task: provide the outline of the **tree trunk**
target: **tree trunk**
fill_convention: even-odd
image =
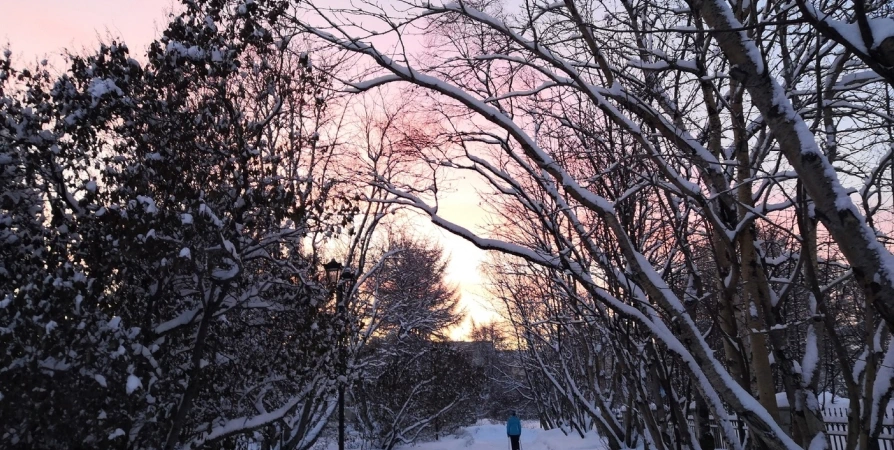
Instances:
[[[743,84],[750,94],[752,103],[759,110],[776,137],[780,149],[799,176],[808,194],[814,201],[817,216],[829,232],[852,267],[855,278],[872,306],[890,326],[894,326],[894,265],[891,253],[879,243],[876,237],[839,183],[835,170],[815,142],[802,117],[795,112],[791,102],[787,100],[781,86],[773,79],[753,42],[742,32],[731,32],[725,30],[742,28],[742,24],[733,17],[727,4],[720,0],[694,1],[709,26],[718,31],[712,34],[734,69],[729,73]]]

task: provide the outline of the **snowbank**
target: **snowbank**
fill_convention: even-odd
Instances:
[[[823,409],[832,408],[845,408],[849,407],[849,399],[845,397],[835,396],[829,392],[823,392],[818,395],[819,403]],[[790,406],[786,395],[783,391],[776,394],[777,405],[781,408],[789,408]]]

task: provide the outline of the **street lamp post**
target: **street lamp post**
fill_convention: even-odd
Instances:
[[[340,263],[333,259],[323,266],[325,270],[327,279],[330,285],[334,287],[336,295],[336,307],[337,315],[342,323],[338,342],[339,348],[339,364],[340,374],[346,378],[345,331],[344,327],[345,317],[345,305],[343,288],[340,284],[348,282],[354,275]],[[345,415],[344,394],[344,384],[347,380],[339,380],[338,385],[338,418],[339,422],[338,439],[338,450],[344,450]]]

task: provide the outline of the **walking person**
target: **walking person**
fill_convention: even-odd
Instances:
[[[520,439],[521,429],[522,429],[520,420],[517,416],[515,410],[510,411],[510,416],[507,421],[507,436],[509,437],[511,445],[511,450],[520,450],[520,445],[519,441]]]

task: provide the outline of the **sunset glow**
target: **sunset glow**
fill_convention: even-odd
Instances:
[[[119,39],[128,45],[133,56],[139,59],[150,42],[157,37],[164,25],[169,11],[176,5],[169,0],[38,0],[33,2],[9,2],[3,5],[4,14],[0,14],[0,42],[9,43],[14,55],[25,61],[37,61],[45,58],[51,61],[61,61],[60,56],[66,48],[77,53],[91,50],[100,43],[113,39]],[[496,318],[483,287],[478,268],[485,253],[464,240],[432,226],[426,219],[418,217],[410,220],[420,225],[420,231],[437,239],[451,257],[448,281],[458,286],[462,297],[461,306],[467,310],[467,320],[451,332],[453,339],[464,339],[469,330],[470,320],[483,324]],[[467,180],[461,180],[452,188],[456,191],[441,198],[441,214],[461,225],[474,229],[485,221],[481,200]]]
[[[390,450],[526,449],[677,450],[894,450],[894,2],[888,0],[335,0],[0,0],[0,135],[0,448]]]

